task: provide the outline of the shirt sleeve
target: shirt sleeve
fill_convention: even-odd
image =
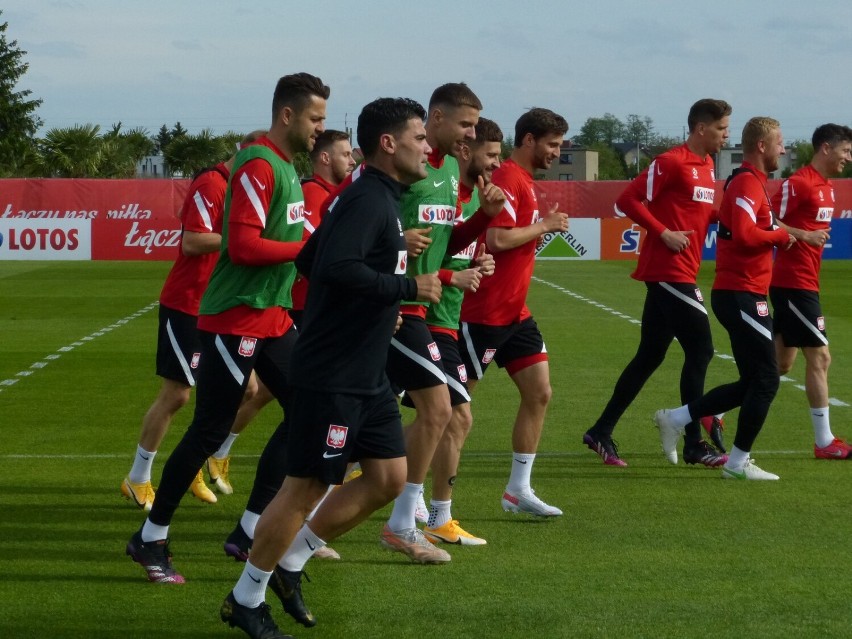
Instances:
[[[221,228],[221,218],[223,213],[225,192],[227,184],[217,171],[209,171],[196,179],[191,184],[183,205],[181,219],[184,230],[193,232],[204,233],[219,232]]]
[[[645,171],[635,178],[616,201],[615,207],[616,213],[621,213],[644,228],[649,234],[660,236],[667,227],[655,217],[646,204],[659,195],[671,174],[671,168],[662,157],[657,157]]]
[[[782,228],[776,227],[770,230],[760,228],[757,224],[757,218],[761,207],[769,205],[762,187],[758,180],[751,178],[746,184],[743,178],[735,194],[731,209],[731,229],[732,240],[736,241],[745,246],[752,247],[770,246],[785,243],[789,238],[787,231]]]
[[[369,202],[366,197],[350,200],[342,209],[338,203],[333,216],[323,223],[320,232],[311,237],[305,259],[312,257],[312,262],[306,274],[311,281],[317,281],[361,295],[389,305],[404,299],[415,299],[417,291],[415,281],[402,275],[383,273],[376,270],[367,264],[367,258],[377,239],[386,232],[387,217],[376,214],[376,210],[387,204],[383,202]],[[322,248],[309,246],[319,236],[325,238]],[[301,267],[305,267],[305,261],[300,257]],[[398,232],[395,224],[393,232]]]
[[[506,197],[505,203],[503,209],[499,214],[489,221],[486,227],[493,228],[515,228],[517,225],[517,216],[516,209],[522,201],[521,186],[515,179],[511,181],[502,176],[495,176],[493,183],[503,191]],[[472,221],[476,215],[471,218]]]
[[[227,249],[232,262],[241,265],[260,266],[280,263],[294,260],[304,242],[282,242],[261,237],[261,233],[265,228],[271,200],[275,185],[274,175],[271,165],[264,159],[256,158],[245,163],[231,178],[231,204],[228,225]]]

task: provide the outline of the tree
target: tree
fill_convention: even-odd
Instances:
[[[160,129],[158,133],[155,137],[156,151],[158,153],[163,153],[164,150],[172,140],[171,134],[167,126],[163,124]]]
[[[511,136],[505,138],[501,143],[501,160],[505,160],[509,158],[514,148],[514,138]]]
[[[9,23],[3,22],[0,25],[0,176],[10,176],[18,174],[22,167],[31,164],[34,135],[42,123],[35,113],[36,109],[42,104],[42,99],[29,99],[31,90],[14,91],[18,83],[30,66],[22,60],[26,52],[19,49],[16,40],[8,42],[5,35]]]
[[[40,142],[41,160],[45,175],[49,177],[78,178],[98,177],[102,160],[101,153],[102,141],[99,135],[99,126],[88,124],[64,128],[57,128],[49,130],[44,139]]]
[[[587,119],[581,128],[580,133],[572,139],[573,143],[591,148],[596,143],[601,142],[611,147],[615,143],[624,140],[625,134],[625,126],[616,116],[610,113],[605,113],[603,117]]]
[[[163,151],[164,157],[169,170],[185,177],[190,177],[199,170],[225,160],[233,155],[234,147],[230,145],[223,138],[214,136],[210,129],[204,129],[198,135],[194,135],[185,133],[175,137]],[[179,127],[179,122],[175,127]]]
[[[621,180],[626,179],[626,168],[623,157],[610,145],[603,142],[596,142],[589,146],[589,149],[598,152],[598,180]]]

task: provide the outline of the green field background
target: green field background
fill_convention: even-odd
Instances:
[[[852,637],[849,614],[852,517],[847,502],[852,462],[815,461],[800,360],[783,384],[752,455],[762,467],[781,476],[780,482],[723,482],[718,471],[666,463],[650,418],[657,408],[677,406],[681,353],[676,344],[614,433],[627,468],[606,467],[580,441],[609,397],[616,378],[636,349],[645,286],[630,279],[629,262],[539,262],[528,302],[545,336],[552,369],[553,398],[532,479],[538,495],[566,511],[560,519],[544,521],[502,512],[500,498],[510,467],[510,432],[518,398],[504,371],[492,366],[473,398],[474,427],[463,456],[452,512],[465,528],[489,541],[485,547],[448,547],[454,560],[445,566],[421,566],[380,548],[378,540],[386,509],[334,544],[343,561],[310,561],[303,595],[320,623],[310,630],[291,623],[272,596],[273,613],[282,629],[301,637],[487,638],[491,637]],[[188,580],[182,587],[147,584],[142,570],[124,555],[124,545],[145,517],[121,497],[118,486],[131,465],[142,417],[159,389],[154,370],[158,297],[169,263],[0,262],[0,637],[182,638],[243,636],[218,621],[218,608],[242,568],[225,557],[220,546],[244,508],[258,454],[281,415],[277,406],[267,407],[233,447],[232,475],[235,493],[210,506],[186,497],[170,529],[175,566]],[[850,261],[824,264],[822,297],[834,362],[830,374],[833,431],[852,437],[852,366]],[[154,479],[191,418],[191,406],[179,413],[155,463]],[[717,356],[710,365],[707,387],[736,378],[733,361]],[[723,355],[731,353],[726,336],[712,317],[716,350]],[[703,266],[702,285],[708,305],[713,262]],[[727,416],[729,443],[733,438],[736,412]]]

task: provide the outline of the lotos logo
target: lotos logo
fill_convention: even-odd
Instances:
[[[75,251],[79,245],[79,229],[73,228],[69,229],[57,228],[17,228],[13,227],[8,229],[8,250],[13,251],[44,251],[48,250],[61,251]],[[0,245],[4,244],[3,239],[0,235]]]
[[[257,338],[251,337],[242,337],[239,347],[239,355],[246,357],[251,357],[254,352],[257,340]]]
[[[332,448],[343,448],[345,445],[348,431],[348,427],[339,425],[330,424],[327,436],[327,445]]]
[[[394,274],[399,275],[406,273],[407,265],[407,250],[399,250],[398,255],[397,264],[395,269]]]
[[[418,219],[421,224],[455,225],[456,207],[438,205],[420,205],[418,208]]]
[[[619,248],[620,253],[632,253],[639,254],[640,240],[641,235],[638,225],[632,224],[630,228],[624,230],[621,236],[621,242]]]
[[[715,190],[711,188],[707,188],[698,186],[695,186],[693,193],[693,201],[707,203],[711,204],[714,202],[715,194]]]
[[[305,211],[304,201],[287,204],[287,223],[291,224],[304,223]]]

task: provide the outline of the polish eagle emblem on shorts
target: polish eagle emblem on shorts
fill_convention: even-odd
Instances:
[[[327,436],[327,445],[332,448],[343,448],[345,445],[348,431],[348,427],[340,425],[330,424]]]

